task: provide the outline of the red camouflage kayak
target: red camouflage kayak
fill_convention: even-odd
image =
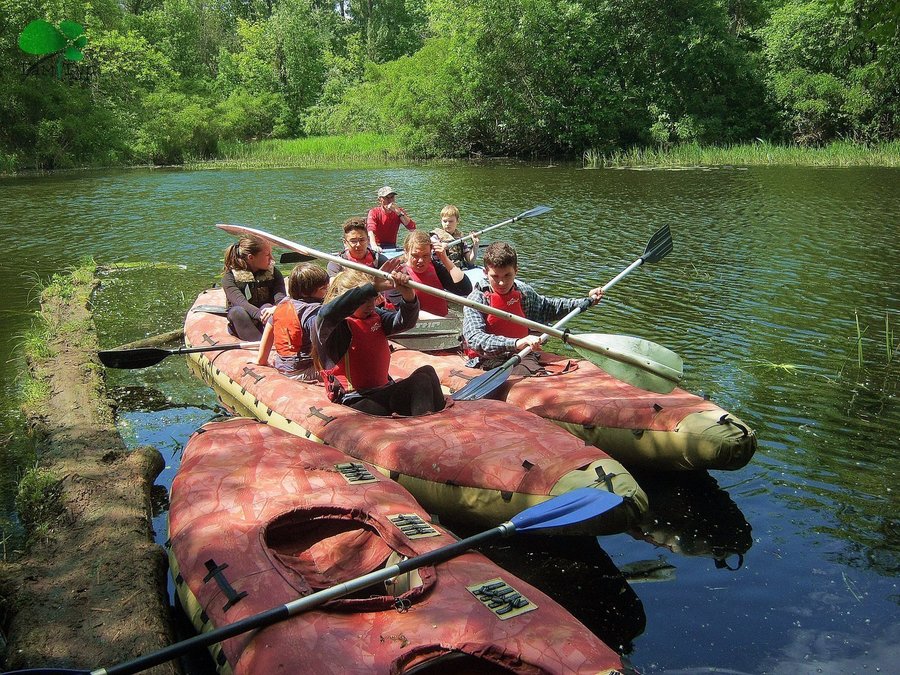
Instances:
[[[429,520],[429,516],[402,487],[340,451],[299,438],[250,419],[206,424],[189,440],[170,493],[170,565],[180,600],[199,631],[217,628],[395,563],[399,556],[412,557],[452,544],[457,539]],[[552,599],[472,550],[438,565],[425,567],[351,597],[339,599],[254,632],[239,635],[210,648],[221,674],[304,673],[631,673],[619,656]]]
[[[646,496],[626,468],[599,448],[591,447],[542,418],[497,401],[456,402],[442,411],[417,417],[374,417],[329,401],[322,386],[285,378],[272,367],[255,365],[255,353],[237,349],[189,354],[191,369],[215,390],[222,404],[232,411],[261,420],[299,436],[331,445],[358,459],[374,464],[384,474],[398,481],[429,511],[466,525],[496,524],[535,504],[578,487],[593,487],[623,496],[623,504],[567,534],[610,534],[632,530],[648,507]],[[234,343],[238,340],[227,333],[226,318],[201,311],[189,311],[185,321],[185,342],[192,347]],[[225,303],[222,289],[212,289],[199,295],[194,306]]]
[[[620,381],[587,360],[571,360],[543,351],[540,356],[548,374],[529,377],[511,377],[491,396],[553,422],[589,444],[602,448],[626,467],[660,470],[735,470],[747,465],[757,447],[757,436],[745,422],[709,400],[678,388],[665,395],[643,390]],[[466,357],[459,353],[423,353],[396,344],[391,363],[391,372],[394,377],[401,377],[428,363],[438,372],[442,385],[452,393],[486,371],[465,367]]]

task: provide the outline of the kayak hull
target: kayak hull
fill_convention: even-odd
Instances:
[[[646,496],[627,469],[600,449],[587,445],[554,425],[534,415],[496,401],[455,402],[440,412],[411,418],[371,416],[328,401],[323,386],[288,379],[269,366],[255,365],[252,353],[238,349],[187,355],[193,372],[212,387],[226,408],[311,440],[331,445],[358,459],[374,464],[381,473],[397,481],[431,512],[461,524],[477,526],[502,522],[528,507],[578,487],[593,487],[623,496],[623,504],[594,520],[564,533],[571,534],[610,534],[632,530],[648,507]],[[211,314],[188,312],[185,324],[185,342],[194,346],[234,343],[223,318]],[[196,304],[217,302],[221,289],[201,293]]]
[[[319,589],[331,587],[397,562],[398,556],[413,557],[452,544],[457,539],[430,521],[428,515],[402,487],[337,450],[299,438],[251,419],[207,423],[189,441],[171,491],[169,553],[178,597],[198,631],[208,631],[285,604]],[[231,638],[210,648],[220,673],[227,675],[285,672],[352,673],[456,672],[463,665],[477,672],[548,673],[625,673],[621,658],[553,600],[472,550],[443,563],[426,567],[266,627]],[[481,587],[500,582],[528,601],[499,614],[475,594]],[[402,530],[394,523],[398,515],[417,526]]]
[[[754,454],[758,443],[756,434],[745,422],[709,400],[678,388],[666,395],[649,392],[622,382],[586,360],[569,360],[555,354],[541,353],[541,362],[546,365],[549,374],[529,377],[511,377],[491,396],[553,422],[590,445],[602,448],[626,467],[665,471],[734,470],[745,466]],[[409,349],[397,345],[392,357],[392,375],[400,377],[425,364],[433,365],[443,385],[451,393],[461,389],[472,379],[486,372],[464,366],[466,358],[457,352],[434,354]]]

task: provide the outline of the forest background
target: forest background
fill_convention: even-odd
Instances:
[[[134,164],[173,164],[221,156],[226,147],[272,139],[371,134],[393,138],[408,158],[493,156],[579,158],[584,154],[683,144],[726,145],[752,142],[819,146],[839,139],[867,145],[900,141],[900,0],[244,0],[0,0],[0,171]],[[30,55],[19,49],[18,35],[34,19],[77,22],[86,29],[81,61]]]

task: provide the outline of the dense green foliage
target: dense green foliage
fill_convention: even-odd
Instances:
[[[898,0],[475,0],[221,0],[0,0],[0,170],[126,163],[173,163],[217,157],[223,145],[255,140],[373,132],[398,138],[407,152],[421,157],[497,154],[580,157],[585,151],[608,153],[683,143],[730,144],[763,139],[768,142],[816,145],[839,139],[867,143],[897,140],[900,135],[900,9]],[[16,41],[24,27],[35,19],[77,22],[85,27],[84,60],[59,62],[23,52]]]

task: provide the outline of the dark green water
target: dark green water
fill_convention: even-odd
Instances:
[[[677,171],[602,171],[498,165],[493,166],[350,171],[132,172],[0,180],[0,226],[7,251],[0,265],[4,301],[0,309],[0,422],[7,426],[14,417],[22,362],[14,346],[36,306],[35,277],[43,279],[91,254],[99,262],[142,261],[183,265],[185,269],[126,271],[107,275],[96,302],[96,317],[104,347],[177,328],[197,292],[215,279],[229,238],[212,227],[216,222],[247,223],[328,251],[339,247],[338,225],[346,216],[365,213],[378,186],[389,183],[420,226],[437,224],[444,203],[459,205],[465,229],[483,228],[541,203],[555,208],[549,215],[492,232],[488,239],[509,239],[520,251],[521,276],[548,293],[576,295],[607,281],[639,255],[652,232],[669,223],[676,248],[663,262],[635,273],[616,287],[600,307],[578,318],[575,328],[582,331],[632,334],[664,344],[685,357],[685,389],[706,394],[748,422],[760,435],[760,450],[747,468],[686,481],[648,476],[661,521],[653,544],[624,535],[602,539],[602,547],[617,566],[660,557],[676,568],[674,580],[632,585],[643,606],[647,629],[632,641],[631,661],[645,672],[845,673],[892,672],[900,661],[898,491],[900,355],[888,365],[885,350],[885,315],[896,346],[900,338],[900,227],[900,171],[884,169],[728,169]],[[195,428],[216,413],[214,397],[189,377],[181,359],[169,359],[151,370],[110,372],[108,382],[120,406],[120,428],[129,443],[152,443],[166,455],[168,468],[158,482],[168,484],[178,465],[180,449]],[[605,585],[577,573],[574,566],[547,584],[577,584],[576,602],[602,607],[610,600]],[[855,313],[863,332],[864,366],[857,366]],[[3,482],[8,485],[19,469],[4,455]],[[714,561],[713,548],[734,568],[743,550],[743,565],[734,572]],[[155,521],[160,538],[166,537],[164,513]]]

